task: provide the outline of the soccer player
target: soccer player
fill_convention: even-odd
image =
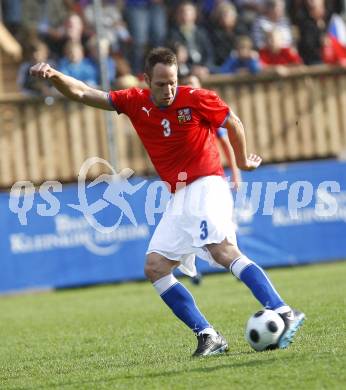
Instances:
[[[232,198],[224,177],[214,136],[211,132],[221,126],[227,128],[230,141],[234,149],[238,168],[248,171],[256,169],[261,164],[261,157],[247,152],[243,125],[240,120],[215,92],[184,86],[177,87],[177,60],[173,52],[165,48],[154,48],[147,56],[145,66],[145,79],[149,89],[134,88],[107,92],[95,89],[54,69],[46,63],[38,63],[29,70],[33,76],[49,80],[65,96],[78,102],[105,110],[113,110],[128,116],[145,147],[158,173],[171,190],[172,196],[149,244],[145,269],[145,273],[162,299],[179,319],[197,335],[198,343],[194,356],[208,356],[228,351],[228,342],[201,313],[189,291],[174,276],[172,272],[178,265],[182,271],[191,276],[195,274],[195,255],[224,267],[243,282],[264,307],[274,310],[281,315],[285,323],[285,329],[278,343],[278,348],[287,348],[305,318],[304,314],[289,307],[279,295],[262,269],[239,251],[232,223]]]

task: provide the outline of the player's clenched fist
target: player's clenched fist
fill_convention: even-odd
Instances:
[[[30,75],[44,79],[48,79],[53,75],[54,71],[54,70],[49,64],[41,62],[36,64],[30,68]]]

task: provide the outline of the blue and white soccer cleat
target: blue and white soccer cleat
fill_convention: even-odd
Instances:
[[[301,326],[302,326],[305,319],[305,314],[297,310],[293,309],[286,313],[280,314],[285,324],[285,328],[279,340],[278,345],[279,349],[284,349],[288,347],[292,343],[296,333]]]

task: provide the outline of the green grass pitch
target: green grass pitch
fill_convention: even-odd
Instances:
[[[228,355],[199,359],[190,358],[197,342],[190,331],[177,320],[160,300],[149,283],[134,283],[0,298],[0,389],[193,389],[346,389],[346,383],[346,262],[335,263],[293,268],[269,270],[270,275],[277,288],[288,302],[306,313],[308,319],[289,349],[258,353],[250,349],[244,339],[244,325],[250,315],[260,307],[243,285],[227,274],[218,274],[205,277],[201,286],[192,286],[187,278],[182,278],[183,283],[192,291],[200,307],[217,329],[224,333],[231,345]]]

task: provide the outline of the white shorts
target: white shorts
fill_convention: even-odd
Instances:
[[[190,276],[196,276],[195,255],[215,266],[219,266],[212,258],[205,245],[213,243],[219,243],[226,239],[233,245],[237,245],[235,230],[235,226],[232,220],[233,208],[233,199],[228,185],[225,179],[219,176],[206,176],[195,181],[173,194],[149,244],[147,254],[154,252],[158,253],[171,260],[182,262],[178,269]]]

